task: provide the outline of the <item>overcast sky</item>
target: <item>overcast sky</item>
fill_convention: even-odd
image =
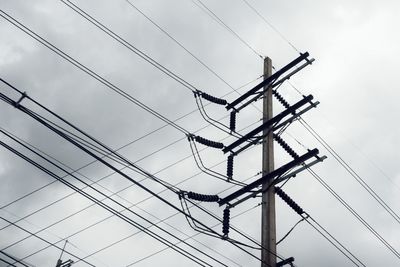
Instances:
[[[275,69],[279,69],[298,56],[298,52],[308,52],[316,61],[291,79],[278,90],[293,105],[302,97],[293,87],[305,95],[311,94],[322,104],[302,116],[324,139],[390,207],[396,214],[400,214],[400,166],[398,113],[400,94],[398,90],[400,3],[394,0],[378,1],[287,1],[247,0],[270,24],[264,21],[241,0],[201,1],[240,37],[242,41],[209,16],[196,0],[130,0],[142,13],[135,9],[125,0],[109,1],[75,0],[75,4],[146,54],[202,91],[232,101],[239,95],[232,90],[254,81],[238,91],[242,94],[255,85],[263,70],[263,59],[256,54],[271,57]],[[0,17],[0,77],[114,149],[136,141],[119,152],[148,171],[183,190],[215,194],[229,187],[227,183],[199,172],[184,134],[171,126],[167,126],[141,139],[137,139],[163,126],[164,122],[114,92]],[[145,61],[81,17],[61,1],[41,0],[1,0],[0,9],[14,18],[72,57],[170,120],[174,120],[198,108],[192,92]],[[61,222],[55,223],[93,203],[76,193],[20,221],[18,225],[59,246],[68,238],[66,249],[82,258],[132,234],[130,238],[85,259],[96,266],[126,266],[166,247],[115,216],[75,235],[80,230],[109,216],[108,212],[99,207],[93,206]],[[342,243],[367,266],[400,266],[399,259],[358,221],[306,171],[287,182],[283,188],[300,206]],[[317,147],[328,158],[313,169],[396,250],[400,251],[400,225],[335,160],[299,123],[293,123],[281,136],[300,154]],[[13,107],[0,102],[0,126],[47,153],[72,169],[78,169],[93,159]],[[304,221],[277,247],[279,255],[295,258],[296,266],[354,266]],[[54,180],[5,149],[0,147],[0,207]],[[125,188],[115,199],[130,206],[150,196],[122,177],[115,174],[103,179],[112,171],[98,162],[80,170],[80,174],[95,181],[101,180],[96,186],[109,195]],[[54,183],[36,193],[0,210],[0,216],[12,222],[74,192],[60,183]],[[259,266],[261,262],[224,241],[201,234],[187,241],[229,266]],[[40,239],[32,237],[10,246],[29,235],[16,227],[12,226],[0,230],[0,249],[17,258],[23,258],[48,245]],[[231,210],[232,224],[256,240],[260,240],[260,198],[254,198]],[[241,181],[253,177],[261,170],[261,151],[259,146],[235,158],[234,178]],[[198,266],[193,262],[169,249],[138,263],[133,266]],[[155,198],[151,198],[131,209],[154,222],[172,215],[175,211]],[[281,238],[299,219],[299,215],[277,198],[277,239]],[[181,214],[158,225],[182,238],[196,234]],[[57,248],[49,248],[24,260],[33,266],[54,266],[61,253]],[[260,121],[260,102],[239,113],[238,130]],[[207,125],[198,111],[178,121],[179,125],[191,133]],[[208,149],[201,153],[205,164],[212,166],[226,159],[220,150]],[[225,138],[225,133],[211,126],[198,134],[216,141]],[[212,117],[219,119],[229,114],[223,107],[209,105],[207,109]],[[279,167],[291,160],[276,144],[275,166]],[[197,209],[193,209],[193,215],[211,227],[218,222]],[[20,96],[2,83],[0,92],[16,100]],[[22,104],[51,119],[48,114],[28,100],[23,100]],[[34,159],[39,159],[2,135],[0,140],[19,149]],[[141,182],[156,193],[164,189],[149,179]],[[177,194],[165,191],[161,196],[179,206]],[[214,202],[202,205],[222,217],[222,210]],[[145,178],[134,171],[124,171],[138,182]],[[195,251],[187,249],[214,266],[220,265]],[[124,213],[145,227],[149,224],[129,213]],[[215,171],[225,172],[225,163],[214,167]],[[274,113],[282,111],[281,104],[274,102]],[[244,237],[232,234],[238,241],[250,244]],[[84,186],[69,176],[68,180],[80,187]],[[62,259],[77,261],[74,257],[64,254]],[[45,163],[60,176],[66,174]],[[234,187],[220,195],[224,196],[239,188]],[[148,18],[157,23],[165,32],[154,26]],[[223,140],[225,145],[233,141],[233,137]],[[81,261],[73,266],[89,266]],[[173,238],[154,230],[175,243]],[[258,257],[260,251],[248,249]],[[172,143],[167,149],[151,154]],[[2,219],[0,229],[8,224]],[[214,230],[221,232],[220,224]],[[187,51],[170,38],[179,42]],[[54,223],[49,229],[40,230]]]

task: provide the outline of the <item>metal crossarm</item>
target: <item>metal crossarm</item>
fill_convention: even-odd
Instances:
[[[305,54],[300,54],[300,56],[281,69],[270,76],[257,85],[241,96],[232,102],[227,105],[226,108],[228,110],[235,107],[238,104],[251,95],[255,93],[260,89],[266,86],[267,86],[277,79],[284,73],[292,68],[297,64],[304,60],[309,56],[308,52],[303,53]]]
[[[271,119],[265,122],[261,125],[253,130],[234,142],[230,145],[226,146],[222,151],[225,153],[231,151],[238,146],[265,129],[272,126],[273,124],[278,122],[282,119],[307,103],[311,102],[312,98],[313,100],[313,95],[309,95],[295,104],[290,107]]]
[[[242,195],[257,187],[266,181],[273,179],[278,176],[282,175],[289,170],[294,167],[315,156],[319,153],[318,149],[313,149],[305,154],[281,167],[267,174],[255,181],[249,184],[235,192],[222,199],[218,202],[220,206],[221,206]]]

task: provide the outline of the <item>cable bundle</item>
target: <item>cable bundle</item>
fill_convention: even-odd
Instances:
[[[224,148],[224,147],[223,143],[212,141],[199,136],[195,136],[195,141],[202,144],[206,146],[212,147],[220,149]]]
[[[207,100],[216,104],[222,105],[226,105],[227,103],[227,101],[223,99],[215,97],[206,93],[202,92],[200,93],[201,97]]]
[[[222,230],[224,237],[227,237],[229,233],[230,223],[230,210],[228,207],[224,209],[223,214],[223,220],[222,224],[223,224]]]
[[[219,200],[219,199],[218,195],[206,195],[193,192],[189,191],[191,192],[187,192],[187,197],[194,200],[205,202],[218,202]]]
[[[300,215],[301,215],[306,212],[293,200],[280,188],[279,187],[275,187],[275,193],[284,201],[297,213]]]
[[[282,148],[291,156],[295,159],[299,158],[299,156],[284,140],[279,136],[275,134],[274,133],[273,137]]]

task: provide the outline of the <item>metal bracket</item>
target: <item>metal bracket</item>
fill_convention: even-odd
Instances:
[[[314,149],[296,159],[267,174],[253,182],[245,186],[233,193],[224,198],[223,198],[218,202],[220,207],[221,206],[242,195],[257,187],[267,181],[273,179],[278,176],[282,175],[289,170],[294,167],[315,156],[319,153],[318,149]]]

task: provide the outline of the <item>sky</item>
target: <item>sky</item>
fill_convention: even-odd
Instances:
[[[399,127],[397,123],[399,93],[397,89],[400,36],[398,32],[400,3],[394,0],[376,1],[288,1],[246,0],[263,18],[258,15],[242,0],[192,0],[138,0],[96,1],[82,0],[72,2],[135,47],[201,91],[232,101],[258,83],[263,72],[263,57],[269,56],[276,71],[306,51],[316,60],[281,86],[278,90],[291,105],[310,93],[321,104],[301,116],[338,154],[393,212],[393,217],[371,196],[299,122],[294,122],[282,133],[282,137],[299,155],[314,147],[329,158],[311,168],[374,229],[395,250],[400,251],[400,204]],[[0,22],[0,77],[43,105],[114,149],[139,166],[181,190],[224,196],[240,188],[200,172],[196,165],[185,134],[121,96],[53,52],[1,17]],[[1,147],[0,156],[0,250],[25,261],[28,266],[55,266],[62,252],[54,246],[37,252],[48,245],[44,240],[61,247],[95,266],[198,266],[191,261],[108,212]],[[38,0],[33,1],[3,0],[0,4],[1,16],[6,13],[82,64],[171,121],[191,113],[175,122],[188,132],[229,144],[235,139],[203,120],[197,108],[193,92],[168,76],[82,18],[62,1]],[[399,266],[399,259],[345,208],[308,172],[303,172],[287,182],[282,189],[322,226],[367,266]],[[77,171],[78,176],[125,205],[148,221],[139,218],[128,210],[123,212],[127,217],[173,242],[179,242],[147,221],[156,223],[174,214],[174,210],[100,163],[96,162]],[[56,135],[25,114],[2,101],[0,105],[0,127],[24,140],[62,163],[69,170],[75,170],[93,161],[91,157]],[[207,253],[227,266],[260,266],[258,249],[245,248],[257,257],[251,256],[226,241],[194,231],[180,213],[159,223],[160,227],[180,238],[199,250],[180,245],[212,266],[224,266],[200,253]],[[282,258],[294,257],[296,266],[355,266],[304,220],[276,248]],[[231,225],[255,240],[260,240],[260,198],[256,197],[231,209]],[[249,182],[261,177],[261,146],[256,146],[235,158],[234,179]],[[276,203],[277,240],[283,237],[301,218],[278,197]],[[238,114],[238,129],[245,133],[261,123],[260,100]],[[178,196],[132,170],[124,168],[123,172],[175,205],[180,206]],[[226,156],[219,150],[210,148],[200,151],[204,164],[224,174]],[[2,134],[0,141],[14,147],[61,176],[66,174],[40,159]],[[223,230],[216,220],[197,208],[191,208],[192,215],[219,233]],[[229,114],[224,107],[211,104],[205,107],[210,116],[227,124]],[[285,164],[292,159],[275,143],[275,168]],[[27,98],[20,103],[46,118],[61,123]],[[223,209],[215,203],[205,203],[201,206],[222,217]],[[0,92],[15,100],[21,96],[1,83]],[[231,230],[230,237],[240,242],[255,245]],[[81,189],[84,185],[70,176],[65,179]],[[284,108],[275,100],[273,113],[278,114]],[[50,183],[46,187],[18,201],[13,201]],[[205,10],[205,6],[222,20],[217,21]],[[78,260],[64,252],[62,260]],[[107,204],[120,211],[120,207],[106,199]],[[98,198],[103,196],[89,189],[84,189]],[[89,266],[81,260],[72,266]],[[9,226],[4,219],[14,222],[18,226]],[[121,168],[120,164],[108,160],[114,167]],[[37,234],[32,237],[21,228]],[[0,254],[0,259],[10,259]]]

